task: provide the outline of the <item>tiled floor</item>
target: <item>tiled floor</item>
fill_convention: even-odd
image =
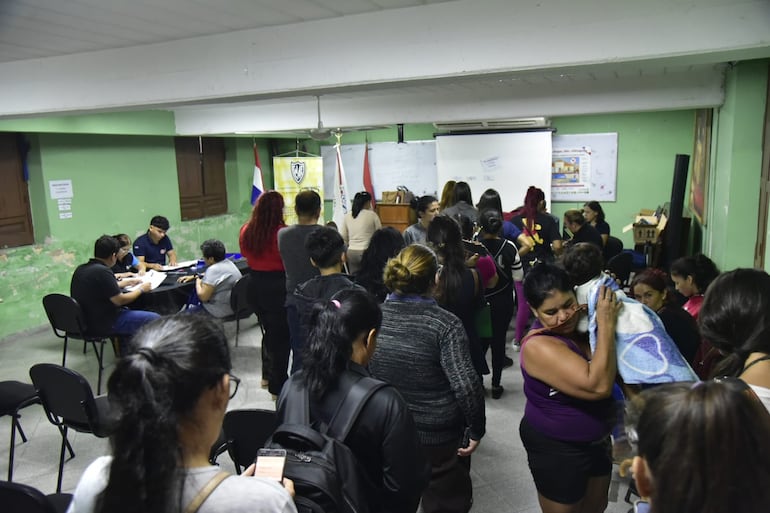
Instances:
[[[519,512],[534,513],[539,511],[536,492],[527,467],[526,455],[518,435],[518,426],[524,409],[524,399],[521,389],[521,376],[517,364],[503,373],[504,396],[499,400],[486,399],[487,434],[473,456],[472,471],[474,486],[474,512],[481,513]],[[59,451],[61,439],[57,430],[46,420],[41,407],[35,405],[23,410],[21,422],[29,441],[22,444],[18,435],[13,480],[34,486],[46,493],[55,492]],[[0,380],[12,379],[29,382],[28,368],[38,362],[61,363],[61,342],[45,327],[25,334],[13,336],[0,341]],[[242,322],[239,347],[233,347],[234,371],[243,381],[237,394],[230,404],[230,408],[273,408],[274,404],[266,390],[260,388],[260,354],[261,332],[252,319]],[[109,452],[108,441],[91,435],[71,432],[70,440],[77,457],[65,463],[63,491],[72,491],[86,466],[96,457]],[[93,350],[83,355],[81,343],[70,344],[67,366],[84,374],[95,387],[97,366]],[[625,513],[631,507],[623,501],[627,486],[626,481],[614,475],[610,491],[608,512]],[[10,419],[5,417],[0,420],[0,478],[6,480],[10,434]],[[226,453],[218,459],[224,470],[235,471]],[[226,324],[232,347],[234,339],[234,324]],[[109,348],[104,359],[110,366],[114,360]],[[105,370],[105,380],[111,369],[109,365]]]

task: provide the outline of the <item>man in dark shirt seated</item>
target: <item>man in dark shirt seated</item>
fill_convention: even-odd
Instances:
[[[144,262],[146,268],[149,269],[161,270],[166,263],[166,258],[168,255],[169,265],[175,266],[177,262],[176,254],[170,239],[166,234],[170,226],[168,219],[162,216],[155,216],[151,219],[149,228],[147,232],[136,239],[134,243],[134,254],[140,262]]]
[[[132,292],[122,292],[118,282],[110,268],[115,265],[120,247],[119,240],[104,234],[94,244],[94,258],[77,267],[72,277],[70,294],[80,305],[85,318],[87,333],[103,335],[118,335],[131,336],[144,324],[159,317],[157,313],[138,310],[130,310],[122,307],[136,300],[141,294],[150,290],[150,283],[144,283]]]
[[[581,210],[573,209],[566,211],[564,215],[564,227],[572,233],[572,238],[566,243],[569,247],[582,242],[594,244],[601,250],[603,250],[603,241],[598,231],[589,223],[585,219]]]

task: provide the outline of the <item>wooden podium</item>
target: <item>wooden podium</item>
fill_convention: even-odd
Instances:
[[[380,219],[383,226],[389,226],[394,228],[403,233],[406,228],[417,221],[416,213],[408,204],[398,203],[388,203],[376,202],[376,212]]]

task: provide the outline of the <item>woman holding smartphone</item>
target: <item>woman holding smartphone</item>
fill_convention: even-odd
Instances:
[[[540,264],[530,270],[524,281],[524,293],[537,321],[522,342],[520,362],[526,399],[525,413],[520,425],[520,435],[528,457],[529,466],[537,489],[542,513],[600,513],[606,510],[612,466],[610,433],[614,425],[614,402],[611,397],[616,375],[615,326],[621,305],[610,288],[601,287],[596,309],[597,339],[595,350],[591,351],[587,337],[576,330],[582,312],[567,274],[563,269],[550,264]]]
[[[309,393],[311,423],[328,425],[354,382],[370,375],[366,368],[376,347],[382,316],[378,302],[372,295],[361,289],[346,289],[335,294],[332,299],[320,302],[316,305],[311,316],[312,329],[309,334],[299,378],[304,381]],[[366,473],[372,489],[368,495],[370,512],[407,513],[416,511],[422,492],[428,481],[428,468],[409,407],[395,388],[387,386],[376,390],[365,403],[344,443],[350,448]],[[278,400],[277,409],[280,426],[291,402],[301,399],[292,395],[294,388],[287,385]]]
[[[112,456],[99,457],[85,471],[75,491],[68,513],[185,512],[203,490],[207,490],[204,501],[195,511],[210,513],[221,511],[251,513],[297,512],[293,500],[293,483],[285,478],[282,486],[276,481],[253,477],[253,464],[240,476],[229,475],[209,463],[210,448],[218,438],[229,399],[236,393],[239,381],[231,373],[231,362],[226,336],[216,321],[207,317],[182,314],[163,318],[146,325],[135,337],[136,352],[117,361],[115,369],[108,382],[111,403],[117,410],[117,423],[111,438]]]

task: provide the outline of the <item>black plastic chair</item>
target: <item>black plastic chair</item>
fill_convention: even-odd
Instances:
[[[91,433],[98,437],[103,438],[109,435],[114,422],[107,396],[94,397],[92,390],[87,380],[77,372],[55,364],[42,363],[34,365],[30,370],[31,378],[49,421],[58,428],[62,437],[56,493],[61,491],[65,452],[65,448],[69,449],[71,457],[75,456],[67,437],[67,433],[70,428],[82,433]]]
[[[40,400],[33,385],[16,381],[2,381],[0,384],[0,417],[8,415],[11,416],[11,433],[8,468],[8,481],[12,482],[15,448],[16,430],[21,436],[23,443],[27,443],[27,439],[19,421],[20,417],[19,411],[22,409],[34,404],[40,404]]]
[[[59,493],[46,496],[42,492],[37,489],[27,485],[18,483],[13,483],[0,481],[0,502],[3,506],[4,513],[64,513],[67,509],[72,499],[72,495]]]
[[[604,248],[603,252],[604,256],[604,261],[608,262],[614,257],[620,254],[623,250],[623,245],[622,241],[618,238],[613,236],[609,236]]]
[[[95,334],[89,333],[81,307],[74,298],[61,294],[48,294],[43,299],[43,305],[55,335],[64,340],[62,360],[62,366],[66,366],[66,357],[68,341],[70,338],[80,340],[93,345],[98,364],[97,394],[101,394],[101,384],[104,367],[103,363],[104,345],[112,336],[108,334]]]
[[[629,252],[622,252],[609,260],[606,265],[606,269],[612,273],[620,283],[622,288],[626,289],[629,285],[629,280],[632,269],[633,261],[633,255]]]
[[[227,451],[234,464],[238,475],[245,468],[255,461],[258,449],[262,448],[277,427],[277,415],[275,411],[260,409],[241,409],[228,411],[224,417],[223,426]]]
[[[234,313],[222,319],[225,321],[236,321],[236,330],[235,345],[237,347],[240,328],[240,320],[250,317],[254,311],[248,300],[248,290],[251,277],[248,274],[241,277],[236,283],[231,291],[230,300],[230,306]]]

